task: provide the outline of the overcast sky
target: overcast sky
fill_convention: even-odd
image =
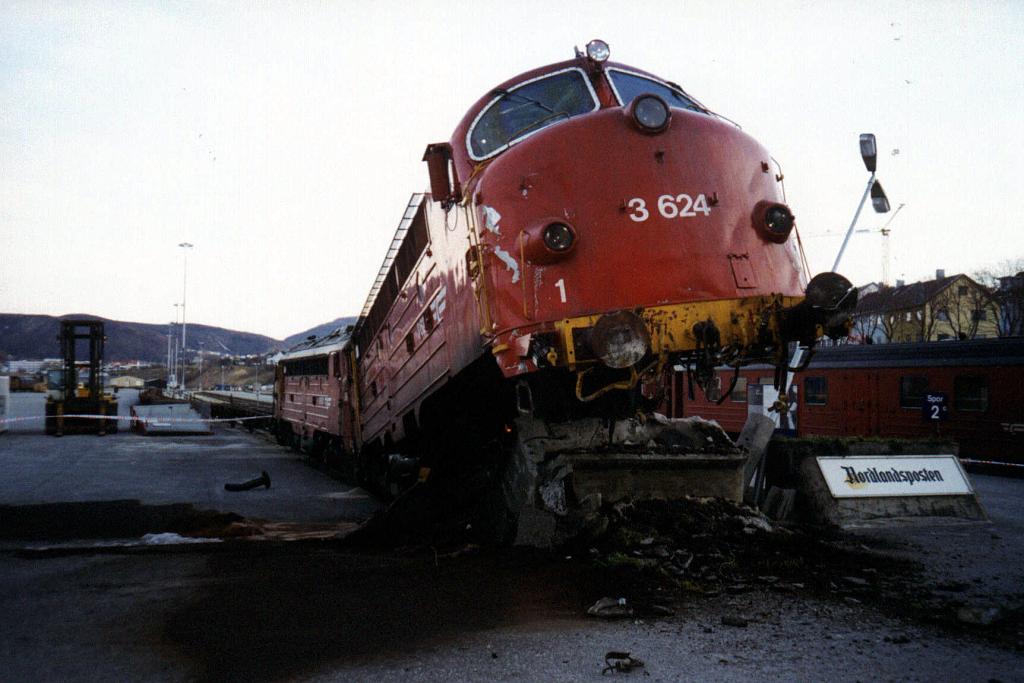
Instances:
[[[182,240],[196,244],[188,262],[188,320],[282,337],[343,315],[358,314],[410,193],[426,189],[425,144],[448,139],[467,107],[492,86],[530,68],[572,57],[573,47],[598,36],[611,44],[612,58],[672,79],[765,144],[784,167],[786,188],[814,273],[830,268],[868,177],[858,154],[857,134],[874,131],[881,146],[878,173],[894,207],[907,205],[891,224],[892,276],[912,280],[933,276],[936,268],[965,273],[1024,255],[1021,165],[1024,161],[1024,2],[657,2],[486,2],[64,3],[4,1],[0,6],[0,312],[63,314],[82,311],[116,319],[166,323],[182,297]],[[881,242],[878,232],[855,234],[840,270],[858,284],[881,279]],[[888,218],[866,211],[859,227],[878,229]]]

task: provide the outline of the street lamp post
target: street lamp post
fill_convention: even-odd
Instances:
[[[172,354],[172,361],[175,390],[180,386],[180,369],[179,365],[180,357],[179,349],[180,345],[180,339],[176,332],[174,336]],[[175,316],[174,325],[179,326],[179,313],[181,309],[181,304],[175,302]]]
[[[167,373],[166,380],[169,386],[173,374],[172,355],[172,347],[173,327],[174,323],[168,323],[167,340]]]
[[[186,343],[186,320],[185,316],[187,288],[187,258],[189,251],[193,248],[193,244],[186,242],[181,242],[178,246],[183,249],[184,256],[183,273],[183,293],[181,306],[182,312],[182,326],[181,343],[182,365],[182,381],[181,386],[183,394],[186,389],[186,362],[187,358]]]
[[[199,392],[203,390],[203,361],[204,341],[198,342],[199,348],[199,367],[198,388]]]
[[[842,244],[832,268],[832,272],[837,272],[841,260],[865,202],[870,193],[874,210],[878,213],[885,213],[889,211],[889,203],[883,190],[875,175],[877,155],[877,146],[874,134],[860,134],[860,145],[861,155],[866,168],[871,174],[868,180],[866,189],[859,203],[852,221],[846,233]]]

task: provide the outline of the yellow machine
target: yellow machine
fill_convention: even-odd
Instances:
[[[103,392],[101,373],[105,338],[103,321],[70,319],[61,321],[59,340],[61,344],[63,363],[61,370],[51,372],[48,384],[49,395],[46,405],[46,433],[58,436],[74,433],[96,433],[100,435],[117,432],[117,400],[110,395]],[[88,341],[88,359],[79,361],[77,357],[77,346],[79,341]],[[79,381],[80,370],[88,370],[85,380],[80,386]]]

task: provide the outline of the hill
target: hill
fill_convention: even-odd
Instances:
[[[10,358],[57,358],[60,354],[57,338],[59,331],[59,320],[69,318],[104,320],[106,337],[105,356],[108,361],[124,360],[165,361],[167,349],[167,325],[110,320],[87,314],[71,314],[63,316],[0,313],[0,353]],[[239,355],[265,353],[284,348],[285,342],[261,335],[198,324],[188,324],[187,329],[187,341],[189,349],[203,348],[208,351]]]
[[[315,335],[321,337],[331,332],[337,328],[355,324],[358,317],[354,316],[339,318],[327,323],[322,324],[299,333],[287,337],[283,342],[283,348],[287,349],[305,340],[311,335]]]

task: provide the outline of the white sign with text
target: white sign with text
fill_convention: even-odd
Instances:
[[[973,491],[957,457],[952,455],[923,455],[909,456],[876,455],[872,456],[823,456],[815,458],[833,498],[955,495],[969,495]]]

